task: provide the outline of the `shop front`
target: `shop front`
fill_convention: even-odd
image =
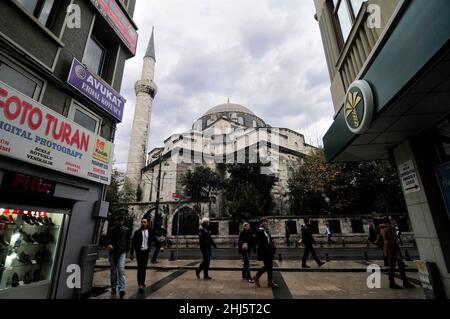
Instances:
[[[113,144],[5,84],[0,81],[0,299],[11,298],[30,298],[34,299],[75,298],[90,290],[90,282],[94,269],[93,263],[86,263],[86,253],[95,251],[100,220],[106,217],[108,205],[103,200],[106,186],[110,181]],[[77,274],[72,271],[78,266],[81,271]],[[67,280],[70,275],[75,275],[73,282]]]

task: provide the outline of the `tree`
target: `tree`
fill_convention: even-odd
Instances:
[[[387,161],[374,161],[339,163],[326,163],[322,149],[314,152],[310,157],[306,158],[304,164],[298,168],[288,182],[291,204],[294,213],[306,215],[323,214],[331,214],[335,215],[352,213],[357,214],[366,214],[374,212],[385,214],[392,212],[404,212],[406,208],[395,168]]]
[[[109,203],[108,221],[114,220],[118,213],[122,214],[126,210],[127,204],[133,202],[135,199],[135,191],[132,186],[129,180],[125,176],[125,174],[116,169],[112,170],[111,182],[106,191],[106,199]],[[122,211],[121,208],[125,208]]]
[[[261,174],[261,164],[233,164],[225,166],[230,177],[225,182],[225,196],[227,200],[227,207],[230,214],[234,220],[247,220],[252,217],[266,215],[270,214],[274,206],[271,191],[276,180],[274,176]]]
[[[220,175],[215,172],[210,168],[205,166],[196,166],[194,170],[190,170],[185,173],[181,179],[181,183],[184,187],[184,195],[188,197],[199,206],[200,202],[210,199],[212,192],[218,188],[221,184],[221,179]]]

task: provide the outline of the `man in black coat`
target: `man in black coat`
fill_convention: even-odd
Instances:
[[[250,255],[252,250],[255,250],[255,246],[254,237],[249,223],[243,223],[243,229],[239,235],[238,252],[242,255],[243,259],[242,279],[247,281],[251,283],[253,282],[250,272]]]
[[[309,254],[310,252],[317,263],[319,267],[323,265],[324,263],[317,257],[313,244],[317,244],[316,243],[313,237],[310,223],[308,218],[303,219],[305,223],[302,227],[302,242],[305,247],[304,253],[302,261],[302,268],[310,268],[306,263]]]
[[[123,225],[125,218],[120,215],[115,219],[115,225],[110,228],[109,229],[106,236],[106,246],[109,252],[109,256],[111,271],[111,294],[116,296],[116,289],[118,285],[120,298],[123,299],[125,295],[125,288],[126,282],[124,273],[125,271],[125,264],[126,254],[129,250],[130,239],[129,233],[130,235],[129,229]]]
[[[210,264],[211,254],[211,245],[216,249],[216,245],[211,236],[211,232],[209,228],[209,218],[202,218],[202,224],[199,230],[199,242],[201,251],[203,258],[203,260],[196,271],[196,275],[199,280],[200,278],[200,274],[203,269],[204,272],[204,279],[207,280],[213,279],[208,274]]]
[[[152,242],[158,242],[153,232],[150,227],[150,223],[146,217],[141,220],[141,228],[135,232],[132,239],[130,255],[130,259],[133,260],[134,258],[134,252],[136,252],[136,257],[138,268],[137,275],[137,279],[139,287],[138,293],[143,295],[145,287],[146,271]],[[154,248],[158,250],[158,247]]]
[[[268,229],[268,219],[263,217],[260,221],[260,227],[256,233],[257,237],[257,250],[258,260],[263,262],[264,265],[253,278],[254,281],[257,287],[260,287],[259,279],[263,273],[267,271],[268,279],[268,283],[269,287],[274,288],[278,288],[278,286],[273,280],[273,256],[275,255],[276,247],[274,242]]]

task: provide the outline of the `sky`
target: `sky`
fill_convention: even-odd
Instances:
[[[135,105],[134,83],[140,78],[143,60],[153,25],[155,29],[156,68],[154,81],[159,88],[152,109],[148,150],[161,146],[170,135],[190,130],[193,123],[212,107],[227,101],[245,106],[273,127],[289,128],[305,135],[306,142],[316,146],[321,145],[323,136],[331,125],[334,112],[331,99],[330,84],[318,23],[314,18],[314,0],[137,0],[134,20],[140,29],[137,55],[126,62],[121,93],[127,100],[123,122],[118,125],[115,142],[115,167],[125,172]]]

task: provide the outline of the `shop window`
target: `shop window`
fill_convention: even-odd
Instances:
[[[286,221],[286,227],[289,232],[289,234],[293,235],[296,234],[297,234],[297,226],[296,221]]]
[[[89,130],[97,134],[99,130],[101,123],[101,118],[96,115],[92,112],[78,103],[74,101],[71,106],[68,117],[76,123]]]
[[[360,219],[353,219],[352,221],[351,219],[352,232],[355,233],[362,233],[366,232],[364,230],[363,221]]]
[[[238,222],[229,222],[229,235],[239,235],[240,231],[239,224]]]
[[[16,0],[25,10],[35,17],[44,25],[48,27],[52,20],[56,10],[55,0]]]
[[[11,63],[6,63],[0,60],[0,81],[4,82],[25,95],[29,97],[37,100],[39,97],[43,86],[43,82],[38,79],[30,74],[30,73],[25,71]]]
[[[59,247],[61,228],[64,223],[65,215],[51,212],[42,212],[26,211],[14,209],[0,208],[0,294],[7,294],[8,291],[33,285],[48,285],[50,290],[49,282],[53,279],[53,271],[55,264],[55,257]]]
[[[210,230],[212,235],[219,235],[219,223],[217,222],[210,222]]]
[[[337,31],[338,41],[343,48],[343,44],[346,42],[354,24],[357,16],[362,6],[367,0],[333,0],[331,3],[332,7],[333,15]]]
[[[333,220],[329,221],[329,222],[331,226],[331,229],[334,234],[341,234],[342,230],[341,232],[341,227],[340,220]]]

